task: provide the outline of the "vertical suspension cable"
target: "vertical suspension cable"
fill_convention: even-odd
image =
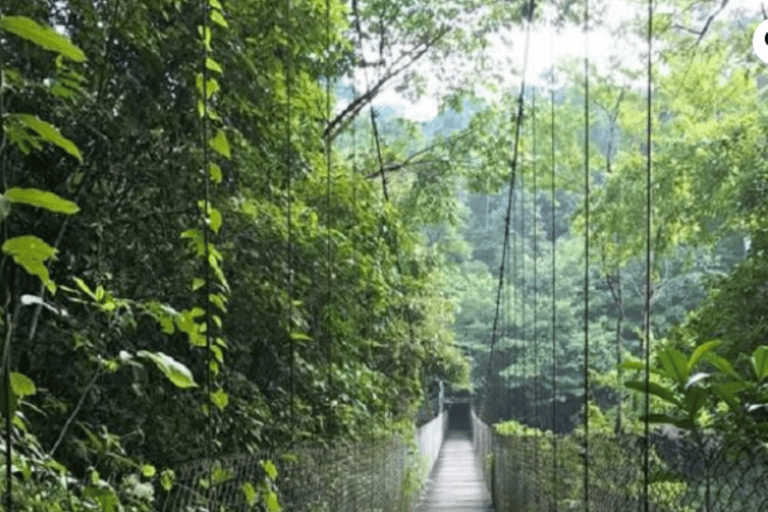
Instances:
[[[590,125],[589,120],[589,0],[585,0],[584,30],[585,34],[584,81],[585,86],[584,113],[585,132],[584,137],[584,198],[585,220],[584,249],[585,253],[584,278],[584,352],[583,356],[584,404],[584,451],[583,455],[584,459],[584,500],[585,510],[589,512],[589,365],[589,276],[590,200],[589,143],[590,143],[589,134]]]
[[[539,353],[537,324],[538,320],[538,245],[537,241],[538,233],[537,198],[537,171],[536,167],[537,149],[536,124],[536,91],[535,86],[532,90],[532,136],[533,148],[532,171],[532,197],[533,248],[532,246],[533,258],[533,330],[532,335],[534,355],[533,360],[533,427],[539,430],[540,426],[539,417],[539,399],[538,384],[539,368],[538,363]],[[537,438],[534,443],[534,466],[535,473],[534,477],[538,482],[539,462],[539,444]],[[539,493],[537,488],[535,498],[535,506],[539,509]]]
[[[327,261],[326,278],[327,306],[333,305],[332,280],[332,238],[331,191],[332,181],[331,177],[332,161],[332,141],[330,130],[326,129],[327,134],[324,141],[324,145],[326,172],[326,226],[327,232],[326,243]],[[330,0],[326,0],[325,4],[326,10],[326,61],[325,65],[326,81],[325,87],[326,99],[325,105],[326,127],[330,128],[331,116],[331,71],[330,67],[331,51],[331,40]],[[327,357],[326,386],[326,392],[330,390],[332,374],[333,350],[333,337],[330,331],[330,317],[326,315]]]
[[[12,492],[13,488],[12,471],[12,429],[10,400],[11,346],[14,324],[14,317],[8,313],[12,303],[14,280],[14,265],[9,266],[8,294],[3,303],[3,310],[5,314],[6,331],[3,343],[3,364],[1,369],[3,382],[3,392],[5,424],[3,434],[6,448],[4,461],[6,477],[5,497],[5,507],[8,512],[13,512],[13,501]],[[4,190],[8,190],[6,159],[4,154],[0,154],[0,180]],[[4,69],[5,57],[3,48],[0,44],[0,92],[4,89],[5,82]],[[4,96],[0,93],[0,119],[4,119],[5,111]],[[0,142],[4,143],[6,135],[4,124],[0,123]],[[3,242],[8,239],[8,220],[3,223]],[[0,6],[0,19],[3,15],[1,4]]]
[[[212,325],[211,302],[210,298],[212,293],[210,263],[210,238],[208,218],[210,214],[210,194],[208,134],[208,33],[209,29],[208,20],[208,14],[209,0],[201,0],[202,8],[202,29],[203,33],[202,56],[202,114],[203,180],[203,207],[200,222],[203,235],[204,251],[203,273],[205,294],[205,321],[206,355],[205,361],[206,373],[205,383],[206,403],[206,421],[207,425],[206,440],[206,457],[209,462],[209,474],[212,470],[213,444],[213,405],[211,397],[212,391]]]
[[[292,107],[291,103],[292,85],[293,50],[290,45],[290,39],[291,29],[290,25],[291,5],[291,0],[285,0],[284,6],[285,12],[285,36],[287,41],[285,50],[284,61],[285,70],[284,75],[286,94],[285,147],[284,161],[285,167],[285,178],[287,199],[286,204],[286,235],[287,297],[288,303],[286,324],[289,353],[289,416],[291,445],[295,442],[296,431],[295,426],[294,384],[295,374],[295,353],[293,339],[293,256],[292,187],[292,148],[291,144],[292,136]]]
[[[650,327],[651,269],[652,177],[652,67],[653,0],[648,0],[648,24],[647,45],[648,49],[647,70],[647,103],[646,138],[646,246],[645,304],[646,318],[644,327],[645,345],[645,373],[644,384],[645,388],[644,455],[643,480],[644,492],[644,511],[649,512],[650,450],[650,428],[649,424],[650,406]]]
[[[513,156],[511,164],[510,182],[505,220],[505,231],[502,249],[502,256],[499,273],[499,282],[497,290],[496,304],[487,372],[487,383],[491,382],[491,373],[499,320],[501,296],[504,279],[505,260],[509,244],[509,237],[512,201],[517,167],[520,131],[524,109],[523,100],[525,89],[525,77],[527,69],[528,52],[530,40],[531,24],[535,2],[531,0],[529,11],[529,22],[527,26],[522,70],[520,92],[518,99],[518,107],[513,148]]]
[[[520,275],[520,316],[521,318],[519,339],[522,345],[522,355],[520,368],[521,376],[521,394],[523,402],[523,413],[522,418],[524,424],[528,422],[529,405],[526,399],[527,357],[526,301],[527,297],[526,282],[526,271],[525,258],[526,254],[525,233],[525,185],[524,183],[525,173],[521,173],[520,180],[520,207],[519,211],[520,233],[519,239],[520,245],[520,251],[519,255],[521,272]]]
[[[551,324],[552,334],[551,338],[552,372],[551,380],[552,390],[551,424],[552,430],[552,487],[553,491],[552,502],[552,511],[557,512],[558,506],[557,489],[558,491],[557,466],[558,446],[556,434],[557,400],[557,381],[556,322],[556,197],[556,186],[555,182],[556,174],[555,144],[556,140],[555,115],[555,93],[554,22],[550,27],[550,51],[551,63],[550,76],[551,80],[550,99],[551,136],[550,145],[550,169],[551,187],[550,191],[551,209],[551,315]]]

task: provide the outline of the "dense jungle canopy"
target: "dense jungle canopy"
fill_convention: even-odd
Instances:
[[[429,416],[438,384],[496,398],[485,406],[486,416],[568,433],[579,423],[583,393],[585,78],[580,50],[581,0],[542,2],[471,0],[3,0],[0,12],[0,220],[3,226],[0,277],[4,425],[11,421],[18,503],[32,510],[144,510],[170,485],[176,465],[211,454],[255,453],[262,449],[386,436],[411,429],[415,419]],[[684,395],[676,406],[660,392],[654,407],[671,424],[763,429],[768,401],[761,347],[768,337],[768,129],[765,66],[752,52],[752,33],[766,15],[759,5],[726,0],[656,1],[653,39],[653,217],[650,310],[645,308],[645,34],[644,2],[593,2],[589,114],[591,391],[589,397],[611,431],[639,429],[638,396],[621,384],[637,377],[647,320],[658,384],[671,386],[663,369],[712,339],[706,399]],[[517,113],[525,26],[530,18],[535,33],[522,118]],[[522,128],[507,252],[503,244],[516,123]],[[508,256],[501,294],[501,317],[494,319],[503,253]],[[489,363],[491,336],[497,338],[493,361]]]

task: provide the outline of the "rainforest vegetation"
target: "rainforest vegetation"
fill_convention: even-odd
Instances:
[[[524,25],[529,17],[553,40],[581,22],[583,1],[555,0],[532,11],[524,1],[454,0],[62,0],[3,0],[0,12],[0,227],[0,331],[3,341],[2,372],[3,454],[12,440],[14,499],[23,510],[151,510],[173,483],[175,466],[202,457],[387,436],[412,429],[415,418],[427,416],[438,381],[489,398],[483,410],[490,421],[513,418],[532,426],[569,433],[579,421],[583,399],[584,239],[584,78],[579,55],[566,54],[527,86],[522,117],[517,116],[521,59],[499,60],[499,47],[522,55]],[[768,136],[764,67],[751,50],[752,32],[765,15],[756,5],[728,10],[728,0],[658,1],[654,32],[651,308],[645,309],[645,100],[642,45],[589,68],[589,265],[590,399],[617,433],[639,428],[640,406],[633,390],[644,346],[643,326],[650,321],[657,419],[684,428],[720,428],[765,438],[768,313]],[[437,115],[418,121],[379,100],[387,90],[420,104],[433,94],[440,83]],[[516,122],[522,129],[512,199],[509,251],[502,250]],[[612,27],[623,42],[642,41],[645,22],[641,10]],[[595,7],[594,26],[609,29],[606,0]],[[503,253],[508,258],[501,293],[497,293]],[[688,381],[700,364],[708,376]]]

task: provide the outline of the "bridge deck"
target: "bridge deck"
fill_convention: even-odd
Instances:
[[[468,433],[455,431],[450,431],[446,435],[441,451],[419,507],[419,512],[493,512],[491,498],[483,480],[482,471],[474,456],[471,440]]]

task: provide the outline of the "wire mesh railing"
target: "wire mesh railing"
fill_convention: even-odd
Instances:
[[[409,512],[415,509],[426,476],[434,463],[445,433],[448,418],[444,413],[419,428],[412,440],[408,441],[401,437],[323,447],[300,446],[285,452],[265,451],[252,455],[240,455],[193,462],[178,468],[174,485],[163,503],[162,510],[170,512],[226,511],[233,512],[260,510],[256,494],[264,496],[272,492],[285,512]],[[276,478],[268,478],[271,472]]]
[[[660,429],[652,432],[649,475],[648,510],[662,512],[755,512],[768,510],[768,449],[760,443],[728,439],[711,435],[697,442],[690,434],[670,429]],[[474,451],[483,464],[487,484],[492,494],[496,512],[520,512],[550,510],[584,509],[584,438],[574,435],[558,435],[553,438],[552,434],[505,436],[498,435],[477,417],[473,417]],[[645,511],[643,473],[644,438],[638,436],[618,436],[598,434],[590,436],[589,465],[589,510],[593,512]],[[553,443],[557,443],[557,460],[553,460]]]

